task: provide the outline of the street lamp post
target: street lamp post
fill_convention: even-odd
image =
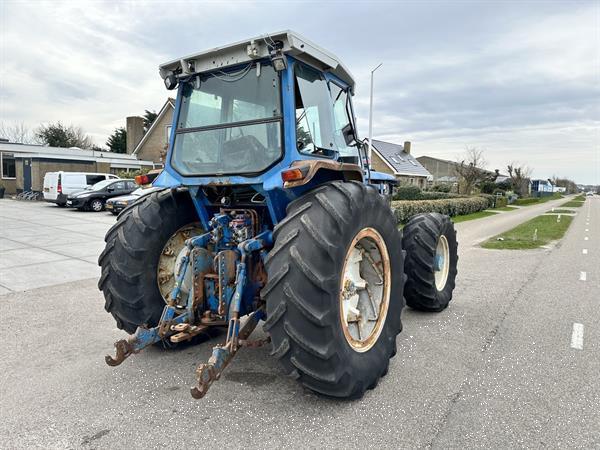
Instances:
[[[369,125],[369,137],[368,156],[368,160],[369,170],[371,165],[372,143],[372,132],[373,110],[373,88],[374,72],[383,65],[381,63],[371,71],[370,90],[370,102]]]

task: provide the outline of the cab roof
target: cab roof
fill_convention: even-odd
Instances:
[[[297,33],[290,30],[267,34],[190,55],[164,63],[159,66],[159,72],[163,80],[170,72],[183,76],[212,71],[269,57],[270,52],[275,42],[281,42],[282,52],[306,63],[324,72],[330,72],[349,85],[354,92],[354,80],[350,72],[336,56],[305,38]]]

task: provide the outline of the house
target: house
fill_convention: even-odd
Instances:
[[[538,197],[550,195],[554,192],[554,187],[551,181],[547,179],[535,179],[531,181],[531,191],[532,195]]]
[[[458,174],[456,169],[460,166],[460,163],[453,161],[427,156],[421,156],[416,159],[432,174],[432,180],[434,184],[450,184],[455,185],[459,180]],[[500,174],[498,170],[492,171],[481,169],[482,175],[489,179],[499,183],[510,179],[509,175]]]
[[[159,112],[156,118],[148,130],[144,133],[144,122],[142,117],[127,117],[126,121],[127,127],[127,153],[131,154],[140,159],[153,161],[158,168],[164,166],[164,160],[169,142],[175,105],[175,100],[169,97]]]
[[[427,185],[427,180],[432,176],[418,161],[411,153],[411,142],[405,142],[404,146],[400,145],[373,139],[372,144],[371,166],[374,170],[394,175],[400,184],[411,184],[423,188]],[[368,140],[366,142],[368,146]]]
[[[44,175],[48,172],[65,171],[84,172],[117,173],[124,170],[138,170],[142,168],[153,168],[152,161],[139,160],[133,155],[82,149],[76,147],[68,148],[51,147],[47,146],[12,143],[5,140],[0,140],[0,160],[1,164],[0,183],[5,187],[7,195],[25,191],[42,192]]]
[[[446,184],[455,185],[458,181],[456,170],[457,163],[453,161],[445,160],[428,156],[421,156],[417,158],[419,163],[425,167],[427,171],[431,173],[433,184]]]

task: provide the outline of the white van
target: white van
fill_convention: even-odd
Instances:
[[[44,177],[43,193],[45,201],[55,203],[61,207],[66,206],[67,196],[73,193],[84,189],[89,186],[91,186],[100,181],[120,178],[115,175],[103,173],[92,173],[70,172],[58,171],[60,172],[47,172]]]

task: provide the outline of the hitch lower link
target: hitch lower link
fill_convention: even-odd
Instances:
[[[170,295],[171,299],[164,309],[157,326],[152,328],[138,327],[134,335],[115,342],[115,356],[105,355],[105,362],[110,366],[117,366],[130,356],[140,352],[147,346],[166,340],[175,343],[187,340],[207,330],[210,326],[200,323],[196,325],[198,318],[195,309],[193,287],[189,293],[185,308],[176,304],[181,294],[181,289],[188,267],[193,265],[190,256],[195,248],[204,247],[207,241],[207,234],[186,240],[186,247],[177,275],[175,285]],[[226,342],[222,345],[215,346],[207,363],[200,364],[196,370],[197,385],[191,388],[191,395],[198,400],[205,396],[213,382],[219,379],[222,372],[232,360],[240,347],[260,347],[269,342],[269,338],[252,342],[248,338],[265,315],[263,306],[250,314],[240,329],[240,319],[239,315],[242,296],[246,282],[246,255],[253,251],[261,251],[272,242],[271,232],[265,232],[238,245],[243,257],[236,270],[235,291],[229,309],[229,321]]]

